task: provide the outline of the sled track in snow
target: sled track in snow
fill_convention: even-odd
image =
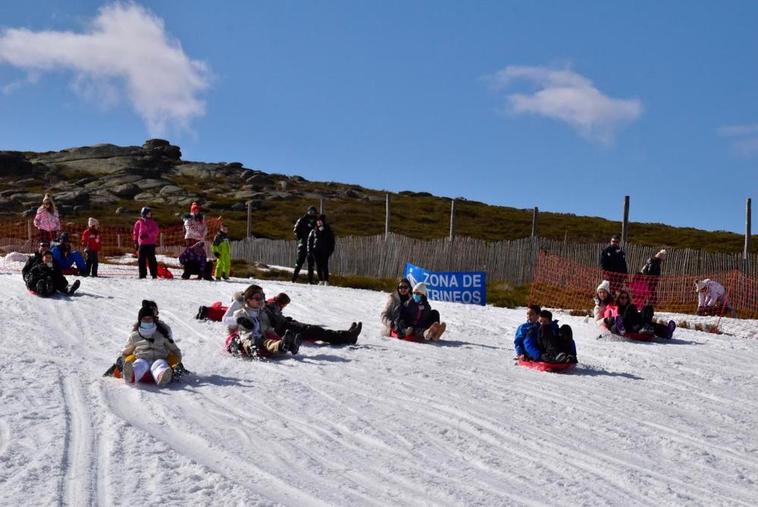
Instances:
[[[97,477],[95,463],[91,462],[92,454],[91,450],[92,440],[91,423],[79,380],[75,377],[67,376],[61,379],[63,402],[65,412],[64,417],[66,426],[64,439],[62,467],[65,472],[61,484],[61,504],[75,506],[87,505],[91,503],[91,478]]]

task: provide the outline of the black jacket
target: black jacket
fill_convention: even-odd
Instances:
[[[640,273],[644,275],[657,276],[661,276],[661,259],[654,257],[650,257],[646,262],[646,263],[641,270]]]
[[[335,240],[333,232],[328,224],[324,224],[323,230],[320,230],[316,227],[311,231],[308,237],[308,253],[315,256],[324,257],[328,257],[333,253],[335,246]]]
[[[27,261],[22,269],[22,276],[25,282],[29,273],[34,266],[42,263],[42,255],[36,251]]]
[[[605,271],[619,273],[628,273],[624,250],[619,247],[612,245],[610,245],[601,251],[600,258],[600,267]]]
[[[56,290],[64,291],[68,285],[68,283],[58,266],[54,264],[53,267],[49,267],[41,261],[30,269],[25,278],[26,285],[29,290],[36,291],[37,286],[40,281],[46,280],[53,285]]]
[[[316,222],[316,216],[306,214],[298,219],[295,224],[293,230],[298,242],[305,244],[311,231],[315,226]]]
[[[432,311],[432,309],[426,297],[419,304],[411,297],[404,303],[396,307],[393,318],[394,327],[400,335],[407,327],[419,328],[419,324],[427,321]]]

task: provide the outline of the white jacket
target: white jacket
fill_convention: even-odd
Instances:
[[[244,305],[243,296],[243,292],[237,292],[233,294],[231,303],[227,310],[222,317],[222,322],[231,330],[236,330],[238,326],[234,315],[237,310],[241,309]]]
[[[726,293],[726,289],[719,283],[709,279],[702,280],[706,285],[706,290],[702,292],[698,292],[698,307],[709,307],[718,305],[719,303],[723,303],[723,298]]]

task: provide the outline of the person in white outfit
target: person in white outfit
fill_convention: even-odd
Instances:
[[[138,327],[130,336],[126,345],[122,351],[123,358],[133,354],[138,358],[133,362],[125,362],[123,376],[126,383],[134,384],[142,380],[149,372],[157,386],[164,386],[172,381],[173,371],[167,360],[170,354],[175,356],[177,361],[181,363],[181,352],[171,337],[169,332],[162,331],[166,327],[158,326],[154,308],[144,304],[140,309],[138,315]]]
[[[719,283],[713,280],[707,279],[695,281],[695,288],[698,295],[698,315],[715,315],[720,313],[728,308],[727,304],[726,289]]]

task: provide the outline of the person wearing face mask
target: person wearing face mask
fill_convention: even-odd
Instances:
[[[45,250],[41,255],[41,260],[32,266],[27,272],[24,278],[27,288],[38,296],[45,297],[51,296],[58,292],[69,295],[73,294],[77,290],[80,285],[80,281],[76,280],[70,287],[68,282],[58,266],[53,263],[53,255],[49,250]]]
[[[308,238],[308,255],[312,255],[315,261],[320,285],[328,285],[329,279],[329,258],[333,253],[335,246],[335,237],[329,225],[326,221],[326,215],[320,214],[316,221],[316,225],[311,231]]]
[[[123,379],[128,384],[133,384],[145,380],[147,376],[151,377],[157,386],[164,386],[171,382],[174,373],[168,362],[169,355],[173,356],[181,365],[181,351],[170,336],[170,332],[166,331],[165,326],[160,326],[153,306],[143,304],[138,313],[138,319],[135,330],[130,335],[126,345],[122,350],[123,364]],[[131,355],[135,356],[134,362],[126,359]]]
[[[242,307],[235,311],[233,315],[223,320],[231,328],[234,324],[238,330],[226,338],[226,350],[234,355],[251,358],[280,356],[288,353],[297,354],[301,341],[300,336],[288,330],[281,339],[276,333],[270,321],[268,314],[264,311],[265,295],[262,288],[256,285],[251,285],[244,292],[242,296],[244,303]]]
[[[416,284],[413,288],[412,296],[395,310],[393,321],[397,336],[405,339],[420,338],[429,341],[438,341],[446,328],[446,324],[440,322],[440,316],[438,311],[432,309],[427,298],[427,286],[422,282]]]
[[[393,315],[400,306],[411,298],[411,282],[406,278],[401,278],[398,282],[396,290],[389,294],[389,295],[384,308],[381,314],[381,320],[384,327],[385,333],[386,336],[390,336],[394,329]]]

